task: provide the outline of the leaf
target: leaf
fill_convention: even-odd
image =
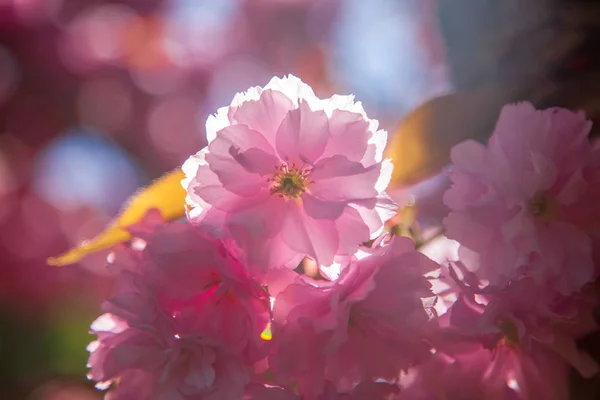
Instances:
[[[183,217],[185,213],[185,201],[186,193],[181,185],[181,181],[185,176],[181,169],[177,169],[164,175],[148,186],[139,191],[131,197],[122,211],[107,229],[94,238],[83,242],[78,246],[57,257],[52,257],[47,260],[48,264],[55,266],[63,266],[75,263],[87,255],[113,246],[131,239],[131,235],[126,228],[140,222],[149,210],[156,209],[160,212],[164,220],[168,221]]]
[[[501,107],[506,103],[514,100],[517,89],[510,87],[490,87],[474,91],[453,93],[431,99],[408,114],[396,127],[386,149],[386,157],[393,159],[394,167],[390,188],[412,184],[438,172],[449,163],[450,148],[466,139],[485,139],[490,136]]]

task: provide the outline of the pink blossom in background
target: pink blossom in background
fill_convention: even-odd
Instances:
[[[87,347],[91,352],[89,363],[91,367],[90,378],[100,382],[98,388],[105,388],[114,380],[118,379],[117,387],[110,395],[111,399],[119,400],[140,399],[182,399],[213,398],[236,400],[241,397],[245,385],[249,379],[249,373],[239,353],[220,338],[206,335],[202,332],[180,333],[181,325],[171,320],[167,314],[157,315],[152,325],[140,326],[128,326],[127,323],[110,314],[105,314],[94,322],[92,329],[98,336],[98,340]]]
[[[450,175],[454,185],[444,194],[445,203],[453,210],[445,220],[447,236],[461,243],[459,251],[461,261],[482,278],[488,279],[492,285],[504,285],[514,278],[531,277],[538,283],[566,295],[578,291],[595,277],[589,228],[574,217],[581,214],[594,215],[598,197],[586,173],[593,154],[588,138],[591,124],[583,114],[557,108],[536,111],[530,103],[519,103],[503,107],[495,130],[487,146],[471,141],[463,142],[452,149],[451,156],[454,167]]]
[[[92,332],[98,334],[98,340],[90,345],[90,377],[105,387],[115,380],[120,382],[111,394],[116,399],[152,399],[157,398],[180,399],[210,398],[239,399],[250,378],[253,363],[265,357],[268,344],[259,338],[270,318],[269,298],[259,283],[250,276],[247,267],[236,258],[236,250],[226,243],[207,237],[195,227],[188,224],[172,223],[157,227],[151,213],[142,224],[134,228],[146,240],[143,251],[124,248],[116,250],[111,269],[117,275],[120,291],[102,307],[106,313],[92,325]],[[142,386],[148,390],[147,397],[141,392],[131,397]]]
[[[401,391],[396,400],[470,400],[474,399],[499,400],[568,400],[568,366],[552,352],[535,345],[530,354],[525,354],[521,349],[507,345],[502,339],[490,348],[475,340],[462,338],[454,331],[436,344],[435,354],[427,361],[404,374],[400,380]]]
[[[447,311],[457,299],[458,295],[461,291],[460,285],[453,279],[453,275],[450,270],[458,259],[458,249],[459,245],[456,241],[449,239],[444,235],[440,235],[430,240],[426,243],[419,247],[419,251],[434,261],[439,264],[439,269],[428,274],[427,275],[432,286],[432,292],[437,296],[437,300],[434,306],[438,316],[446,313]]]
[[[373,254],[378,254],[380,247],[387,245],[393,236],[386,232],[367,245],[362,243],[353,255],[339,255],[334,258],[334,262],[330,265],[315,264],[321,277],[333,281],[338,279],[342,270],[346,268],[352,262],[360,260]]]
[[[378,122],[368,119],[360,103],[355,103],[352,96],[334,96],[329,99],[318,99],[310,87],[293,75],[282,78],[273,78],[264,88],[254,87],[243,93],[237,94],[229,107],[224,107],[208,118],[206,126],[208,146],[187,160],[183,167],[186,177],[183,184],[188,193],[188,203],[193,208],[189,214],[191,221],[216,235],[233,238],[252,264],[265,269],[287,265],[295,267],[304,256],[309,256],[319,264],[331,265],[337,255],[353,255],[360,244],[381,234],[384,222],[395,214],[396,205],[384,192],[391,178],[392,164],[382,156],[388,133],[378,129]]]
[[[596,269],[596,275],[600,274],[600,207],[597,206],[600,202],[600,140],[592,141],[593,149],[582,171],[582,178],[587,183],[586,196],[579,202],[574,204],[565,211],[572,223],[582,228],[590,237],[592,241],[593,253]]]
[[[318,399],[323,392],[326,379],[331,381],[338,390],[351,390],[359,382],[381,378],[394,380],[401,368],[406,368],[429,355],[429,346],[421,340],[431,318],[431,305],[426,302],[432,295],[429,282],[422,275],[437,268],[436,264],[415,250],[413,241],[397,236],[388,246],[382,247],[374,254],[350,264],[335,282],[326,282],[321,286],[306,280],[297,280],[288,286],[276,296],[273,311],[273,340],[276,347],[270,359],[270,364],[281,384],[297,381],[300,393],[305,400]]]
[[[324,393],[319,396],[317,400],[385,400],[394,399],[399,390],[397,384],[390,384],[383,382],[362,382],[349,392],[338,392],[331,383],[326,382]],[[275,386],[267,386],[259,384],[249,384],[246,389],[246,393],[243,400],[303,400],[303,398],[295,394],[293,390]]]
[[[416,213],[415,219],[422,229],[433,227],[438,227],[442,219],[448,215],[449,211],[448,207],[443,203],[443,194],[450,186],[451,182],[447,170],[443,171],[416,184],[399,187],[395,187],[388,191],[390,196],[400,207],[415,207]]]
[[[576,340],[593,331],[598,327],[593,314],[597,301],[593,288],[587,288],[583,293],[565,297],[541,287],[536,286],[530,278],[511,283],[506,289],[483,291],[478,299],[485,298],[485,305],[470,294],[462,294],[450,309],[450,324],[468,335],[488,335],[506,338],[512,347],[518,347],[522,352],[529,354],[532,348],[538,346],[552,351],[565,362],[570,364],[586,377],[593,376],[600,369],[590,356],[577,348]]]

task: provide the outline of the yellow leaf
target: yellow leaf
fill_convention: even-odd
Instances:
[[[166,174],[131,197],[127,204],[119,215],[104,231],[94,238],[83,242],[78,246],[57,257],[52,257],[47,260],[48,264],[55,266],[62,266],[75,263],[87,255],[113,246],[131,239],[131,235],[125,228],[141,221],[149,209],[159,209],[164,220],[168,221],[183,217],[185,213],[185,199],[186,193],[181,184],[184,174],[179,168]]]
[[[450,148],[466,139],[485,139],[491,134],[499,112],[502,106],[516,97],[517,89],[508,87],[488,87],[474,91],[453,93],[434,98],[413,110],[396,127],[386,149],[386,157],[393,159],[394,167],[390,188],[412,184],[438,172],[449,163]]]

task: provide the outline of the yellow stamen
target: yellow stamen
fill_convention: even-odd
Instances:
[[[504,319],[499,322],[498,326],[500,329],[504,336],[504,340],[506,344],[513,347],[517,347],[520,341],[519,339],[518,328],[511,320]]]
[[[277,195],[287,200],[291,199],[295,199],[301,196],[305,192],[307,187],[312,182],[307,178],[311,170],[304,168],[299,168],[293,163],[291,167],[285,164],[277,167],[276,172],[271,178],[267,179],[268,182],[272,182],[272,186],[270,190],[271,194]]]

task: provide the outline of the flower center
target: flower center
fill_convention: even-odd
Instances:
[[[276,168],[276,173],[270,178],[266,180],[272,183],[270,190],[271,195],[277,195],[287,200],[291,199],[295,199],[302,195],[306,190],[307,186],[312,182],[308,178],[310,171],[309,169],[298,168],[294,163],[291,167],[285,164],[284,164]]]
[[[506,344],[512,347],[517,347],[520,341],[519,339],[518,328],[511,320],[504,319],[499,322],[498,326],[504,336],[504,340]]]
[[[532,215],[537,219],[545,219],[552,216],[554,212],[555,205],[551,198],[544,194],[536,194],[529,202],[529,210]]]

